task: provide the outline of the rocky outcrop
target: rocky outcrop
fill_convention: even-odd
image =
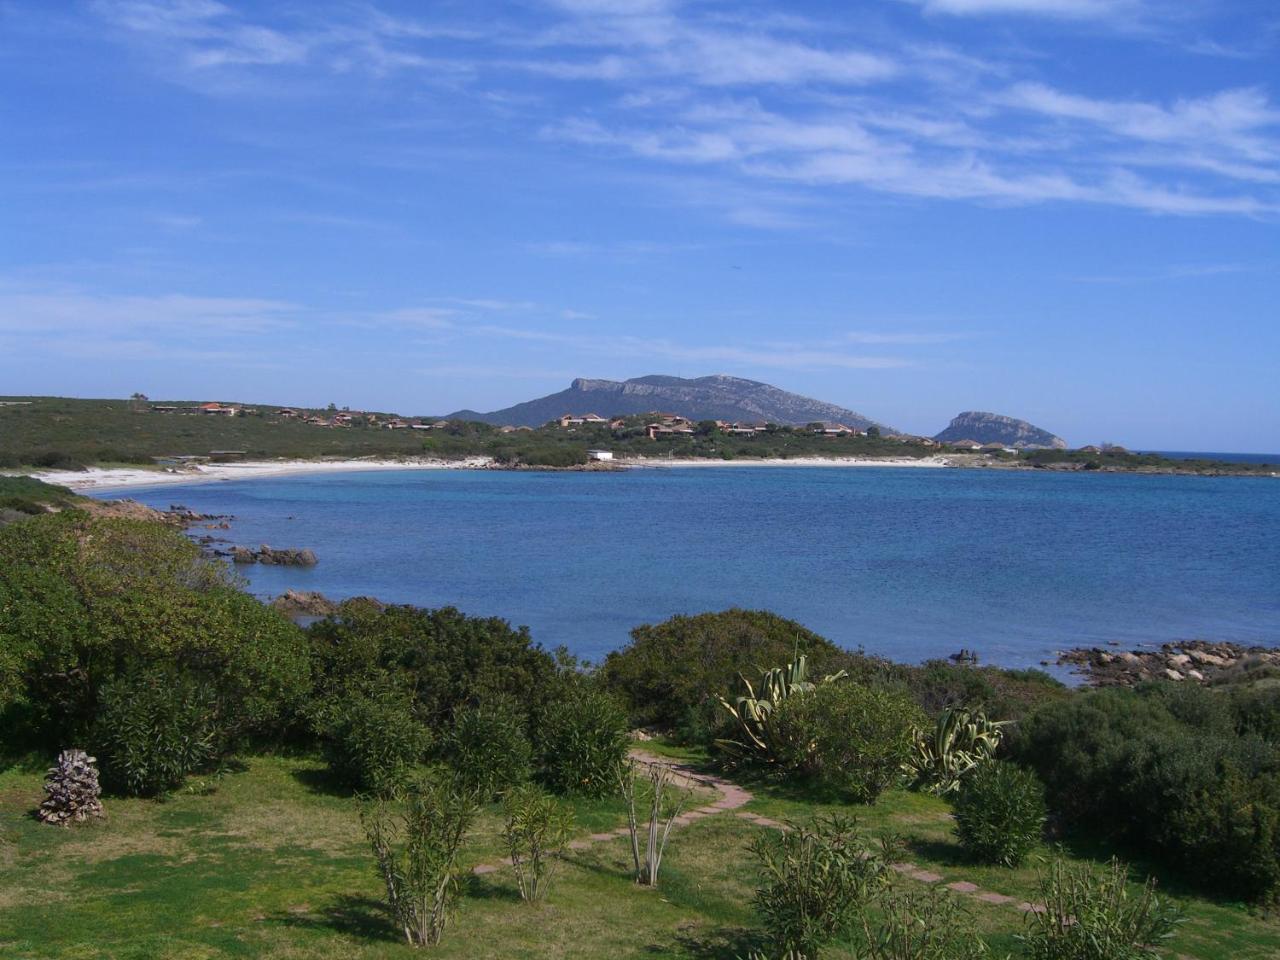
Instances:
[[[764,421],[785,425],[801,425],[818,421],[835,421],[860,430],[876,425],[885,434],[896,432],[855,411],[793,393],[764,383],[722,374],[692,379],[654,375],[622,381],[577,378],[567,390],[487,414],[464,409],[451,415],[451,419],[477,420],[498,425],[538,427],[567,413],[592,413],[606,417],[662,411],[679,414],[693,420]]]
[[[338,613],[339,603],[329,599],[319,592],[311,591],[289,590],[270,601],[269,606],[292,618],[299,617],[325,617]]]
[[[1248,647],[1228,642],[1188,641],[1179,643],[1167,643],[1158,648],[1126,651],[1097,648],[1079,648],[1058,653],[1057,664],[1076,667],[1092,686],[1131,686],[1147,680],[1164,679],[1175,681],[1206,682],[1228,672],[1271,666],[1280,667],[1280,650],[1260,646]]]
[[[947,427],[933,438],[939,442],[975,441],[981,444],[997,443],[1018,449],[1047,448],[1065,449],[1067,445],[1065,440],[1024,420],[987,412],[965,411],[956,416]]]
[[[240,546],[235,546],[220,555],[229,556],[234,563],[241,564],[259,563],[266,565],[313,566],[318,562],[316,555],[310,549],[288,548],[274,548],[264,544],[256,549]]]

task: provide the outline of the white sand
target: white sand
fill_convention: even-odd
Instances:
[[[95,467],[84,471],[46,471],[34,474],[38,479],[83,491],[111,490],[138,487],[280,477],[320,473],[403,470],[481,469],[489,467],[491,458],[472,457],[462,460],[412,459],[289,460],[213,463],[176,470]],[[825,458],[813,457],[778,459],[620,458],[611,462],[615,467],[649,469],[739,467],[906,467],[939,468],[955,465],[944,456],[921,458]]]
[[[764,459],[745,458],[730,460],[703,458],[672,459],[664,458],[643,458],[619,459],[612,462],[621,466],[651,469],[660,468],[715,467],[903,467],[938,468],[956,466],[948,458],[936,455],[922,458],[903,457],[899,458],[833,458],[807,457]]]
[[[476,457],[455,461],[417,459],[411,460],[369,459],[335,460],[286,460],[221,463],[212,463],[174,471],[137,468],[93,468],[83,471],[47,471],[35,474],[37,479],[79,490],[96,490],[278,477],[318,473],[398,470],[443,469],[474,469],[486,467],[491,458]]]

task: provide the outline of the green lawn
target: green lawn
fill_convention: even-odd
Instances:
[[[179,794],[166,802],[108,799],[106,821],[66,831],[39,824],[29,815],[40,794],[40,771],[16,768],[0,774],[0,955],[17,958],[355,958],[417,955],[388,923],[352,799],[325,790],[319,760],[260,756],[216,783],[211,791]],[[536,910],[520,902],[508,870],[469,880],[459,913],[435,954],[444,957],[642,957],[733,958],[753,946],[754,920],[750,904],[753,864],[743,848],[759,828],[730,813],[707,818],[674,833],[664,865],[664,885],[656,893],[630,882],[626,840],[604,842],[571,854],[545,906]],[[747,808],[772,817],[805,817],[827,809],[857,813],[870,832],[902,834],[912,860],[946,876],[1022,897],[1033,893],[1034,869],[1007,871],[967,865],[954,843],[945,802],[895,790],[870,809],[815,805],[776,789],[753,785],[757,797]],[[1280,956],[1280,927],[1237,906],[1183,898],[1190,918],[1173,951],[1202,960]],[[1012,908],[973,904],[980,925],[1000,951],[1015,950],[1022,917]],[[500,857],[499,814],[490,808],[478,820],[467,863],[492,862]],[[623,824],[619,801],[576,804],[581,834]],[[834,948],[830,957],[852,956]]]

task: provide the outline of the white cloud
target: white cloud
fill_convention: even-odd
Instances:
[[[1095,20],[1110,19],[1134,13],[1142,5],[1136,0],[907,0],[921,7],[926,13],[959,16],[981,16],[1004,15],[1035,16],[1076,20]]]

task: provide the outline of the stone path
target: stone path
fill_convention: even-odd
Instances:
[[[630,756],[642,763],[663,763],[671,769],[673,782],[682,786],[711,788],[720,795],[713,803],[681,813],[674,821],[674,827],[685,826],[703,818],[742,807],[753,799],[753,794],[745,788],[717,776],[700,772],[688,765],[657,756],[641,749],[632,749]],[[629,836],[630,830],[626,825],[611,831],[591,834],[567,843],[567,849],[578,851],[586,849],[597,843],[605,842]],[[498,862],[481,864],[471,868],[474,875],[490,874],[510,865],[506,860]]]
[[[711,803],[683,813],[674,820],[675,827],[684,826],[710,816],[739,809],[755,798],[746,788],[720,777],[698,771],[688,765],[657,756],[642,749],[633,749],[630,756],[643,763],[663,763],[671,768],[673,781],[686,786],[712,788],[720,797]],[[1015,898],[983,889],[968,881],[955,881],[944,885],[948,890],[984,903],[999,906],[1013,905],[1018,911],[1043,913],[1047,908],[1042,904],[1019,901]],[[581,851],[597,844],[629,836],[629,827],[623,826],[612,831],[596,833],[572,841],[566,845],[569,850]],[[891,864],[891,868],[902,875],[926,884],[939,884],[946,880],[944,876],[909,862]],[[780,821],[748,811],[737,812],[739,818],[768,829],[786,830],[788,826]],[[477,865],[472,872],[477,875],[491,874],[510,864],[502,861]]]

